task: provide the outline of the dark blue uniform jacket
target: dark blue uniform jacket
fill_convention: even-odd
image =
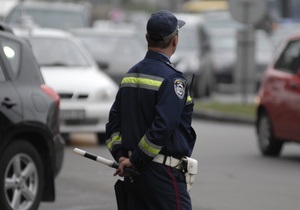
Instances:
[[[109,121],[106,126],[106,144],[116,161],[122,156],[128,157],[128,151],[132,151],[131,161],[137,168],[142,166],[153,159],[158,153],[179,158],[191,155],[196,139],[196,135],[191,125],[194,102],[189,95],[188,87],[188,83],[183,74],[172,67],[168,58],[162,54],[152,51],[148,51],[144,59],[131,68],[125,76],[122,81],[114,103],[109,114]]]

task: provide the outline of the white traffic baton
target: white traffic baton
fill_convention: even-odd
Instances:
[[[125,188],[124,181],[120,180],[118,180],[115,184],[114,186],[118,210],[128,210],[127,205],[128,200],[127,193],[126,189]],[[83,150],[82,149],[74,148],[73,151],[76,154],[101,163],[108,166],[113,168],[118,169],[119,165],[119,163],[96,155]],[[138,171],[135,170],[130,168],[124,168],[124,174],[128,174],[130,176],[134,176],[139,175]]]
[[[115,161],[104,158],[91,153],[83,150],[82,149],[74,148],[73,151],[76,154],[87,158],[103,164],[108,166],[112,168],[118,169],[119,165],[119,163],[115,162]],[[127,174],[133,176],[139,175],[138,171],[135,170],[131,168],[124,168],[124,174]]]

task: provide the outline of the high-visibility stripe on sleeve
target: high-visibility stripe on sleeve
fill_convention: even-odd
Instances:
[[[149,75],[143,74],[134,73],[130,74],[127,74],[123,79],[121,82],[121,87],[131,87],[142,88],[147,89],[154,90],[158,91],[163,81],[163,78]]]
[[[122,137],[121,137],[119,132],[115,133],[114,132],[108,140],[106,140],[107,149],[108,148],[111,152],[113,147],[113,146],[119,144],[123,143],[122,142]]]
[[[189,94],[186,101],[186,104],[191,104],[193,101],[193,99]]]
[[[146,154],[151,157],[155,157],[160,151],[162,148],[162,146],[159,146],[152,143],[147,139],[146,134],[141,140],[139,143],[139,148]]]

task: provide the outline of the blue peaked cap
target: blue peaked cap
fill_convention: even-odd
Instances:
[[[177,30],[182,27],[186,23],[182,20],[179,20],[170,12],[166,10],[162,10],[152,14],[147,23],[147,33],[150,35],[158,35],[163,39],[168,36],[172,34]]]

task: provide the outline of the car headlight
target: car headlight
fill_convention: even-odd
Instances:
[[[114,99],[116,94],[116,89],[115,91],[113,87],[113,89],[106,88],[104,89],[98,90],[95,94],[95,98],[94,96],[95,101],[110,101]]]

